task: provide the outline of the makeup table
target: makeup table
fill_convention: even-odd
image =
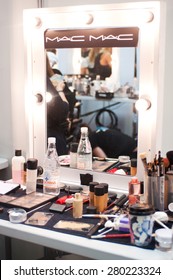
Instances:
[[[121,260],[121,259],[158,260],[169,260],[173,259],[173,250],[166,252],[162,252],[157,249],[152,250],[140,248],[135,246],[121,244],[117,243],[109,242],[101,240],[89,239],[85,237],[78,236],[67,233],[58,232],[50,229],[41,228],[38,226],[32,226],[24,224],[14,224],[9,221],[4,219],[0,215],[0,234],[5,236],[8,242],[6,242],[7,250],[10,243],[10,239],[14,238],[25,241],[45,247],[70,253],[76,254],[93,259],[107,260],[116,259]],[[97,172],[96,173],[90,172],[93,173],[93,181],[107,182],[111,188],[115,185],[117,185],[119,194],[126,193],[126,186],[128,180],[126,176],[117,177],[111,176]],[[72,169],[68,169],[68,174],[72,181],[70,182],[74,183],[79,184],[79,175],[78,171],[71,168]],[[67,178],[67,169],[63,167],[61,170],[61,174],[63,178]],[[86,173],[85,171],[81,171],[81,173]],[[118,178],[118,183],[116,182],[116,178]]]
[[[54,228],[58,221],[63,220],[66,222],[73,221],[72,214],[72,210],[65,212],[62,214],[54,213],[54,214],[49,223],[44,226],[40,226],[36,224],[18,223],[12,223],[9,221],[8,212],[9,207],[4,206],[4,210],[2,214],[0,214],[0,234],[5,235],[6,251],[6,259],[11,259],[11,238],[14,238],[42,246],[45,248],[50,248],[61,251],[75,254],[94,259],[108,260],[115,259],[140,259],[138,260],[155,259],[159,260],[173,259],[173,250],[168,252],[161,252],[153,247],[145,249],[129,245],[130,239],[119,239],[114,240],[112,239],[108,241],[97,239],[99,240],[87,238],[86,233],[79,234],[77,231],[72,231],[63,229]],[[52,202],[49,202],[41,206],[30,211],[26,217],[32,221],[33,214],[39,213],[39,211],[50,214],[49,209]],[[83,218],[80,222],[88,224],[96,224],[99,220]]]
[[[22,240],[26,241],[46,247],[55,249],[70,253],[74,253],[83,256],[93,259],[108,260],[119,259],[127,259],[150,260],[169,260],[173,259],[173,250],[168,252],[162,252],[156,249],[152,250],[149,250],[132,246],[123,245],[115,243],[112,243],[80,237],[73,235],[61,233],[50,230],[39,228],[34,227],[23,224],[14,224],[8,221],[2,220],[0,218],[0,234],[5,236]]]

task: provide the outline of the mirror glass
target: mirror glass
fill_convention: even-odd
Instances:
[[[54,73],[61,72],[67,85],[72,92],[75,92],[77,104],[80,102],[80,115],[78,115],[82,123],[87,124],[92,131],[116,129],[120,132],[124,143],[116,145],[117,152],[114,147],[108,150],[104,146],[106,155],[112,158],[117,158],[119,155],[137,155],[131,151],[131,154],[125,146],[130,145],[129,140],[134,141],[137,148],[137,129],[138,117],[134,107],[138,92],[139,62],[138,34],[139,28],[106,28],[98,29],[62,30],[50,29],[45,32],[44,38],[46,51],[52,68],[54,69]],[[93,66],[96,64],[97,56],[103,53],[110,55],[111,64],[110,71],[107,76],[100,75],[99,69]],[[117,141],[116,136],[111,136],[115,142]],[[99,78],[99,88],[95,86]],[[101,117],[100,110],[105,110]],[[88,68],[88,60],[92,61]],[[97,96],[97,91],[100,91],[100,96]],[[112,115],[116,119],[112,122]]]

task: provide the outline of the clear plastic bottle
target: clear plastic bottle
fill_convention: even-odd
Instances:
[[[15,150],[15,155],[12,159],[12,179],[13,183],[22,184],[23,182],[23,171],[25,160],[25,159],[22,155],[22,151],[20,150]]]
[[[27,171],[26,180],[26,194],[28,194],[36,191],[37,172],[37,170],[38,160],[34,158],[29,158],[27,161],[27,166],[26,173]]]
[[[47,194],[56,195],[58,195],[60,192],[60,166],[57,152],[56,147],[56,138],[52,137],[49,137],[48,140],[48,147],[46,155],[44,160],[44,164],[43,169],[44,169],[43,176],[43,192]]]
[[[81,127],[81,135],[77,151],[77,168],[79,169],[88,170],[92,170],[92,150],[90,142],[88,136],[88,128],[86,127]]]

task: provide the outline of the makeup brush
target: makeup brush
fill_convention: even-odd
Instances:
[[[146,153],[144,152],[142,153],[140,153],[139,156],[143,164],[145,171],[147,171],[147,162]]]

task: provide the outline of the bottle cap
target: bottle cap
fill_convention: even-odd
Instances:
[[[94,188],[94,193],[96,196],[100,196],[104,195],[105,191],[103,186],[100,186],[100,183],[98,186],[97,184]]]
[[[108,184],[106,183],[100,183],[100,187],[101,185],[104,189],[104,193],[108,193]]]
[[[15,150],[15,156],[21,156],[22,155],[22,151],[20,150]]]
[[[148,204],[142,203],[138,203],[131,205],[129,208],[129,214],[137,216],[145,216],[153,214],[155,212],[153,206]]]
[[[74,142],[75,143],[71,143],[70,146],[70,152],[75,153],[77,152],[78,147],[78,143]]]
[[[88,133],[88,127],[81,127],[81,133]]]
[[[75,199],[79,200],[83,199],[82,198],[80,193],[75,193]]]
[[[137,159],[133,158],[135,159],[131,159],[131,167],[137,167]]]
[[[86,207],[87,214],[96,214],[97,210],[95,206],[90,206],[90,205]]]
[[[34,158],[31,158],[27,160],[27,169],[33,170],[37,169],[38,160]]]
[[[89,185],[89,190],[92,192],[94,192],[94,188],[97,184],[98,185],[100,184],[97,182],[90,182]]]
[[[52,143],[55,144],[56,142],[56,138],[54,137],[49,137],[48,139],[48,143]]]

